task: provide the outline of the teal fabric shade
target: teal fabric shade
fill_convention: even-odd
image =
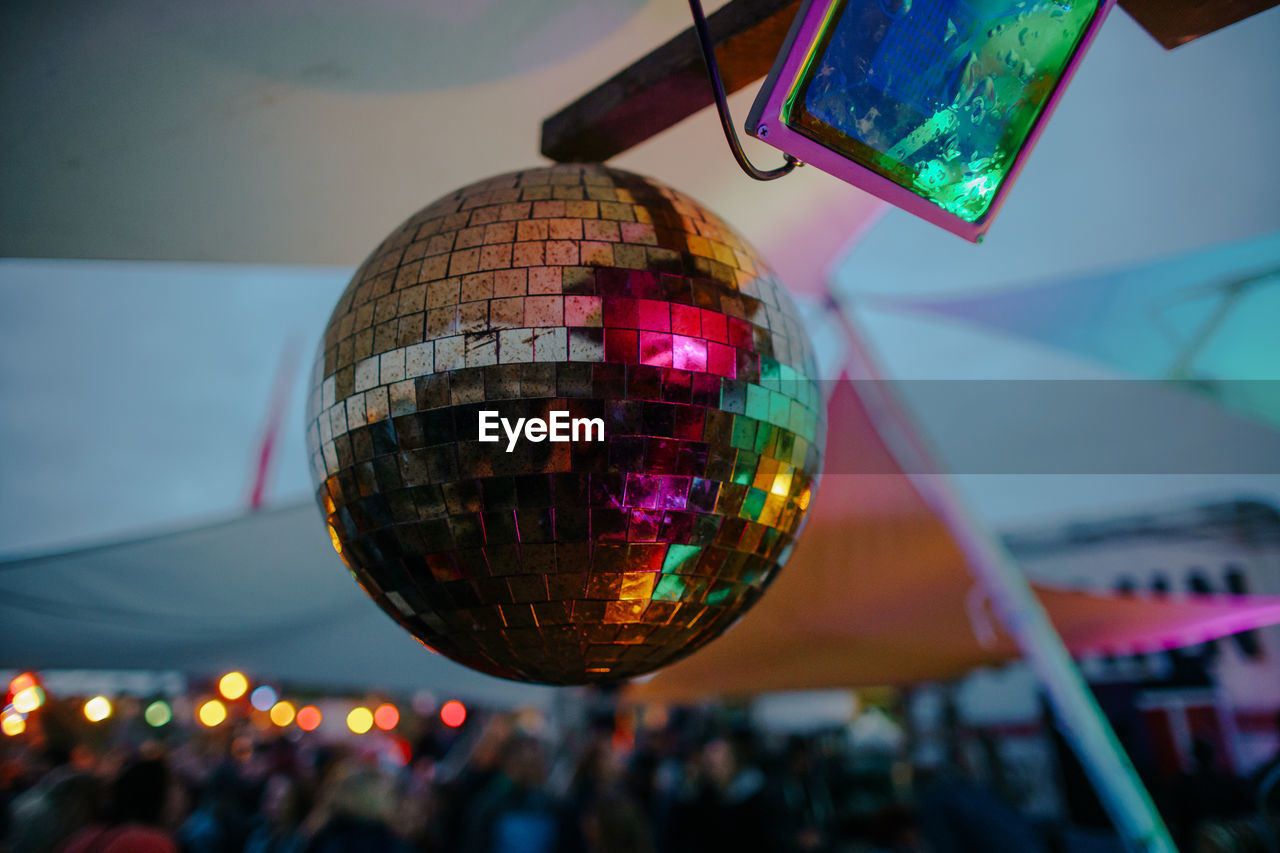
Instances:
[[[1280,311],[1280,232],[1260,238],[1219,246],[1138,267],[995,290],[942,297],[875,297],[874,306],[929,314],[1020,337],[1103,363],[1119,372],[1143,378],[1174,380],[1214,397],[1225,407],[1280,428],[1280,335],[1276,326]]]

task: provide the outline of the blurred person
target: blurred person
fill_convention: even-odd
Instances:
[[[923,847],[916,829],[913,815],[909,809],[899,804],[890,804],[870,813],[847,816],[841,828],[839,841],[832,845],[832,849],[845,853],[915,853],[920,850],[935,853],[931,848]]]
[[[32,788],[16,798],[12,804],[11,826],[7,838],[7,848],[10,853],[39,853],[60,848],[74,833],[98,821],[102,792],[101,782],[91,774],[75,770],[67,765],[52,770]]]
[[[916,824],[920,837],[932,853],[1048,853],[1047,844],[1031,821],[999,797],[994,791],[954,768],[943,767],[938,769],[924,768],[920,774],[921,785],[916,796]]]
[[[648,740],[653,753],[643,759],[650,767],[646,778],[638,782],[648,789],[649,806],[648,810],[660,849],[669,850],[677,828],[675,822],[684,816],[683,800],[690,786],[692,747],[682,739],[679,727],[682,722],[675,720],[656,736]]]
[[[592,806],[582,817],[582,836],[586,853],[654,853],[655,849],[649,821],[646,814],[632,797],[620,794],[612,794],[597,798]]]
[[[390,824],[397,798],[390,780],[374,768],[344,765],[331,770],[315,811],[307,822],[319,828],[303,849],[304,853],[409,853],[409,847],[391,831]]]
[[[658,786],[658,775],[663,759],[663,754],[654,742],[654,737],[644,739],[637,739],[637,744],[625,766],[624,781],[627,790],[645,812],[650,815],[655,814],[659,795]]]
[[[449,849],[443,842],[441,832],[443,817],[441,811],[442,801],[435,783],[435,762],[429,755],[419,755],[412,763],[402,777],[402,791],[399,801],[399,808],[394,816],[392,826],[394,832],[416,850],[428,853]]]
[[[1273,853],[1276,849],[1274,842],[1270,842],[1260,833],[1258,824],[1248,821],[1230,821],[1226,822],[1206,821],[1199,825],[1194,834],[1193,846],[1186,849],[1191,853]]]
[[[621,757],[612,742],[612,730],[593,732],[585,746],[577,757],[564,799],[559,848],[562,853],[581,853],[589,848],[585,822],[603,798],[621,799],[625,796],[622,790],[623,768]]]
[[[178,848],[172,836],[160,827],[171,796],[170,776],[166,762],[158,757],[126,763],[110,786],[105,822],[86,827],[75,834],[63,849],[63,853],[177,853]]]
[[[1218,765],[1217,751],[1211,742],[1202,738],[1194,738],[1191,752],[1191,771],[1179,778],[1173,787],[1171,801],[1172,810],[1170,822],[1175,841],[1183,849],[1191,849],[1199,826],[1203,823],[1225,821],[1249,815],[1253,803],[1247,783],[1221,770]]]
[[[796,736],[788,741],[782,765],[770,781],[770,797],[778,806],[779,818],[782,822],[780,833],[786,851],[820,851],[829,849],[831,825],[835,815],[835,806],[828,781],[815,760],[809,743],[803,738]]]
[[[1259,781],[1256,800],[1264,836],[1270,840],[1273,853],[1280,853],[1280,764],[1277,764]]]
[[[308,841],[302,830],[302,824],[312,808],[310,793],[302,781],[286,773],[277,773],[268,778],[263,791],[258,822],[250,834],[244,848],[244,853],[301,853]]]
[[[560,834],[557,804],[545,789],[545,769],[541,745],[533,737],[514,733],[505,744],[500,769],[469,809],[466,819],[466,835],[463,849],[469,853],[551,853],[558,848]]]
[[[436,784],[433,792],[438,818],[430,833],[437,839],[442,849],[454,851],[463,849],[469,830],[467,821],[476,803],[499,773],[504,747],[513,732],[513,719],[507,715],[492,715],[479,724],[469,721],[467,734],[454,740],[445,754],[432,768]]]
[[[227,761],[215,768],[200,789],[196,807],[178,829],[178,839],[185,853],[240,853],[248,836],[250,825],[250,816],[246,801],[247,793],[235,766]]]
[[[762,770],[752,762],[748,742],[741,736],[732,741],[722,738],[711,740],[689,762],[687,775],[681,791],[673,804],[668,833],[670,849],[677,851],[760,853],[785,849],[785,845],[779,837],[780,822],[766,793],[766,778]]]
[[[1272,804],[1274,814],[1280,819],[1280,744],[1272,756],[1261,763],[1252,773],[1249,779],[1261,814],[1266,815],[1268,802]],[[1280,711],[1278,711],[1274,721],[1277,735],[1280,736]],[[1277,830],[1277,850],[1280,850],[1280,826]]]
[[[0,745],[0,842],[9,835],[12,817],[11,812],[18,798],[25,792],[34,787],[50,768],[41,766],[41,761],[47,756],[37,756],[34,751],[25,747],[15,749],[7,743]]]
[[[1266,774],[1254,776],[1256,791],[1255,796],[1256,814],[1249,817],[1226,820],[1209,819],[1200,821],[1192,830],[1190,853],[1280,853],[1280,763],[1262,767]]]

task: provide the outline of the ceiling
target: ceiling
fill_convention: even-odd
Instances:
[[[107,4],[82,0],[0,5],[0,148],[0,256],[354,265],[398,222],[434,198],[473,180],[536,162],[541,119],[689,25],[684,0],[316,0],[128,0]],[[1280,9],[1273,9],[1168,53],[1125,15],[1112,15],[981,251],[896,213],[884,219],[859,264],[879,278],[883,261],[906,286],[939,280],[939,269],[967,280],[1025,278],[1068,266],[1122,262],[1267,231],[1280,223],[1272,156],[1280,80]],[[784,181],[758,185],[740,174],[725,149],[713,111],[706,110],[615,160],[617,165],[660,177],[714,207],[751,240],[761,241],[774,226],[843,202],[844,215],[864,218],[878,203],[814,169],[802,169]],[[764,166],[776,162],[776,152],[747,139],[752,155]],[[737,120],[745,116],[753,91],[732,98]],[[1054,247],[1057,242],[1087,240],[1090,251]]]
[[[538,162],[538,135],[542,118],[689,24],[684,0],[406,0],[257,0],[133,0],[105,5],[82,0],[53,0],[47,3],[5,4],[0,19],[0,109],[8,119],[0,130],[0,253],[4,256],[337,264],[356,264],[392,227],[419,207],[467,182]],[[656,175],[713,204],[748,234],[799,204],[842,191],[842,185],[812,170],[775,187],[756,186],[735,170],[709,110],[617,161],[623,167]]]

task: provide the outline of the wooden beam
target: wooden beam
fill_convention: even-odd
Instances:
[[[1154,38],[1165,47],[1171,49],[1223,28],[1277,5],[1277,0],[1119,0],[1119,4]]]
[[[691,27],[543,121],[541,152],[557,162],[602,162],[645,141],[713,103],[712,91],[695,35]],[[733,0],[707,18],[726,91],[732,93],[767,75],[799,7],[799,0]]]
[[[690,27],[545,120],[542,127],[541,152],[556,162],[602,162],[645,141],[714,102],[695,34]],[[798,0],[732,0],[708,18],[726,90],[732,93],[767,75],[780,49],[800,4]],[[1166,48],[1173,48],[1276,5],[1280,0],[1120,0],[1120,5]]]

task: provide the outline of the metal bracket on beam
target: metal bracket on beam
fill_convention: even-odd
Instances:
[[[712,93],[695,34],[689,28],[545,120],[542,127],[541,153],[556,162],[602,162],[639,144],[713,103]],[[782,45],[799,6],[798,0],[733,0],[708,18],[726,91],[735,92],[766,75]]]
[[[541,152],[556,162],[603,162],[647,140],[714,102],[695,35],[691,27],[635,62],[545,120],[542,127]],[[732,0],[708,18],[726,91],[732,93],[767,75],[799,7],[799,0]],[[1276,5],[1279,0],[1120,0],[1120,5],[1166,48],[1175,47]]]

